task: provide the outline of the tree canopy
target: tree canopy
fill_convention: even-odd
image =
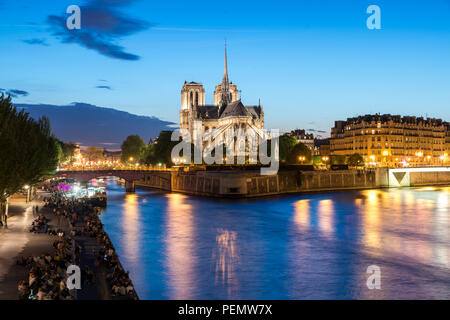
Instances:
[[[291,150],[288,156],[287,161],[289,164],[310,164],[312,161],[312,153],[310,149],[304,144],[302,143],[297,143]]]
[[[76,150],[77,146],[76,144],[71,142],[67,143],[66,143],[62,141],[58,140],[58,142],[61,148],[60,161],[60,163],[66,163],[71,161],[73,156],[74,156],[75,148]]]
[[[162,131],[158,137],[153,144],[150,144],[147,150],[144,161],[147,164],[155,165],[160,163],[164,164],[168,167],[172,166],[171,152],[174,146],[180,142],[171,140],[172,131]]]
[[[364,166],[364,158],[358,153],[354,153],[356,154],[352,154],[348,159],[348,165],[351,166],[355,167],[358,166]]]
[[[346,156],[342,155],[332,155],[331,158],[331,164],[334,165],[342,165],[346,164]]]
[[[129,135],[122,144],[121,147],[122,152],[121,157],[121,162],[126,163],[132,161],[139,161],[143,160],[146,151],[147,145],[138,135]]]
[[[279,160],[283,162],[284,162],[288,161],[289,155],[290,155],[292,150],[298,143],[297,139],[295,137],[286,135],[283,135],[279,137]]]
[[[17,192],[25,185],[30,185],[36,183],[44,176],[54,173],[57,167],[62,151],[61,146],[55,136],[51,133],[50,126],[48,119],[43,117],[36,121],[32,118],[23,110],[19,111],[12,105],[10,97],[5,98],[3,93],[0,98],[0,150],[1,154],[0,161],[0,202],[5,202],[8,197]]]

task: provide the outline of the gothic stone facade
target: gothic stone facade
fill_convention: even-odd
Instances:
[[[209,131],[224,134],[230,128],[236,132],[239,129],[244,130],[248,133],[261,137],[264,129],[264,113],[261,105],[245,106],[239,98],[239,93],[236,85],[229,82],[227,66],[227,55],[225,47],[225,56],[224,75],[221,83],[216,86],[214,93],[214,105],[205,105],[205,91],[201,83],[191,82],[185,82],[182,88],[181,95],[180,129],[187,129],[193,138],[194,122],[201,123],[202,131],[202,135]]]

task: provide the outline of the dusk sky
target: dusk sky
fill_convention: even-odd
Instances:
[[[83,102],[149,116],[179,123],[180,91],[185,80],[200,82],[205,86],[207,103],[212,103],[214,86],[222,80],[224,40],[228,43],[228,63],[230,80],[238,85],[244,104],[255,105],[260,98],[264,108],[266,128],[279,128],[283,131],[300,128],[329,132],[335,120],[368,113],[384,113],[436,117],[450,121],[450,0],[414,1],[391,0],[301,1],[211,1],[147,1],[101,0],[10,1],[0,0],[0,89],[13,93],[15,103],[39,103],[66,105],[72,102]],[[70,31],[61,26],[69,15],[65,13],[68,5],[80,5],[82,12],[81,30]],[[381,30],[369,30],[366,25],[368,6],[373,4],[381,8]]]

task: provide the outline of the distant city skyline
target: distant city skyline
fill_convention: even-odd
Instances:
[[[450,122],[450,18],[450,0],[424,1],[257,1],[228,1],[225,9],[222,2],[200,1],[194,3],[181,1],[159,2],[121,0],[46,1],[34,2],[22,1],[8,2],[0,0],[0,58],[2,65],[0,76],[0,91],[11,93],[16,103],[67,105],[73,102],[82,102],[147,116],[154,116],[166,121],[179,123],[180,93],[184,81],[202,81],[206,92],[206,103],[212,103],[214,86],[221,81],[223,70],[223,42],[227,39],[229,80],[237,84],[245,104],[255,106],[260,98],[264,108],[266,128],[279,128],[284,131],[300,128],[328,137],[334,121],[365,114],[384,113],[440,118]],[[69,15],[65,13],[68,6],[75,4],[82,8],[82,30],[72,34],[61,25]],[[366,8],[373,3],[381,8],[381,30],[368,30]]]

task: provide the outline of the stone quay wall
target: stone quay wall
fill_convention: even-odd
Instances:
[[[309,172],[289,171],[280,171],[277,175],[261,176],[258,171],[254,172],[239,171],[227,172],[211,172],[207,171],[187,172],[173,172],[172,177],[171,190],[177,192],[185,193],[203,196],[220,197],[252,197],[292,193],[354,189],[377,188],[377,180],[376,171],[341,170],[343,171],[313,171]]]
[[[154,176],[150,175],[144,179],[136,182],[137,186],[151,187],[167,191],[171,191],[209,197],[254,197],[295,193],[301,193],[327,191],[352,190],[394,187],[407,187],[450,184],[450,172],[422,172],[394,173],[387,168],[376,168],[378,169],[358,170],[312,171],[280,170],[276,175],[261,176],[259,171],[195,171],[191,172],[177,171],[167,172],[163,175]]]
[[[140,186],[154,188],[163,190],[167,191],[171,191],[172,179],[172,172],[162,172],[162,171],[157,174],[151,174],[147,175],[144,179],[135,181],[135,186]]]
[[[443,185],[450,184],[450,172],[413,172],[411,173],[410,174],[410,186],[416,186]]]

